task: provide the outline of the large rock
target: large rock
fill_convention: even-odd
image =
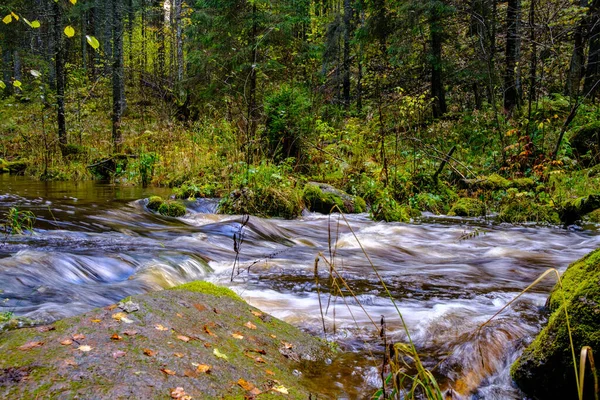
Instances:
[[[28,328],[0,333],[0,397],[8,399],[59,398],[111,399],[118,398],[156,399],[183,398],[183,392],[195,399],[252,398],[262,392],[261,398],[280,398],[306,399],[327,390],[326,396],[337,396],[328,388],[312,388],[309,378],[324,371],[325,359],[332,353],[325,343],[250,306],[229,290],[204,282],[194,282],[172,290],[134,296],[117,305],[94,310],[82,315],[62,320],[46,327]]]
[[[304,187],[303,199],[307,207],[310,211],[317,212],[324,214],[328,214],[333,211],[336,212],[335,206],[345,213],[360,213],[366,211],[366,205],[364,200],[358,196],[352,196],[347,193],[327,184],[311,182]]]
[[[569,140],[574,155],[584,166],[589,167],[594,166],[600,162],[600,122],[594,122],[589,124],[582,126],[576,130],[570,135]]]
[[[511,374],[518,386],[529,396],[535,399],[577,399],[577,389],[572,355],[563,305],[563,293],[557,285],[552,292],[547,304],[551,314],[547,325],[525,350],[522,355],[512,366]],[[562,277],[562,283],[578,365],[580,351],[583,346],[590,346],[596,353],[600,352],[600,248],[580,260],[570,265]],[[594,386],[588,364],[585,385],[587,398],[594,398],[592,393]]]

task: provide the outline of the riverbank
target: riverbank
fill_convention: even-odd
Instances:
[[[54,398],[58,397],[99,398],[194,398],[198,399],[225,398],[276,398],[305,399],[326,393],[325,397],[332,396],[334,388],[315,387],[310,377],[321,372],[332,353],[331,348],[325,343],[247,304],[231,290],[203,282],[194,282],[168,290],[130,297],[119,303],[47,325],[0,333],[0,396],[7,398]]]

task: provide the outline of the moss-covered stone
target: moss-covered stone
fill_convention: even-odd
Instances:
[[[184,205],[176,201],[169,200],[165,200],[158,196],[153,196],[148,199],[147,208],[153,211],[157,212],[162,215],[172,217],[180,217],[185,215],[187,211]]]
[[[208,294],[217,297],[228,297],[235,300],[242,301],[244,300],[232,290],[228,288],[222,286],[218,286],[212,283],[204,281],[195,281],[176,286],[169,290],[182,290],[194,292]]]
[[[473,198],[464,197],[458,199],[453,205],[448,215],[455,216],[471,217],[484,216],[486,212],[485,204],[481,201]]]
[[[370,213],[372,219],[376,221],[397,222],[409,222],[411,217],[411,211],[410,207],[401,205],[386,191],[377,194],[376,200],[372,205]]]
[[[366,211],[366,204],[364,200],[358,196],[352,196],[330,185],[322,183],[310,183],[305,186],[303,193],[303,200],[309,210],[314,212],[318,212],[324,214],[328,214],[333,211],[336,211],[335,206],[345,213],[360,213]]]
[[[598,224],[599,222],[600,224],[600,209],[598,209],[586,215],[586,220],[590,222]]]
[[[298,217],[301,213],[304,207],[300,193],[296,188],[289,186],[261,186],[253,190],[246,188],[234,190],[230,195],[222,199],[219,205],[219,212],[225,214],[236,214],[241,215],[246,214],[264,217],[278,217],[288,219],[292,219]]]
[[[587,196],[569,200],[562,203],[561,208],[561,219],[565,225],[570,225],[581,219],[582,216],[600,208],[600,195],[592,194]]]
[[[496,219],[499,222],[504,222],[517,224],[520,223],[532,222],[536,223],[557,225],[561,223],[561,218],[556,208],[550,205],[542,204],[538,203],[531,193],[527,192],[520,192],[516,189],[508,189],[506,197],[501,201],[499,213]]]
[[[577,399],[577,393],[573,356],[571,351],[563,303],[566,304],[577,361],[582,346],[590,346],[595,351],[600,348],[600,248],[570,265],[562,277],[562,291],[557,284],[551,294],[547,304],[551,314],[547,325],[512,366],[511,375],[520,388],[528,395],[536,399]],[[588,367],[585,387],[589,390],[594,387]]]
[[[28,162],[24,160],[10,161],[5,160],[0,157],[0,173],[22,174],[28,166]]]
[[[580,163],[588,167],[598,164],[600,152],[600,121],[595,121],[591,123],[580,127],[573,132],[569,137],[569,142],[574,155]]]

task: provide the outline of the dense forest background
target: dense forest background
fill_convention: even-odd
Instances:
[[[2,53],[2,102],[0,128],[0,154],[6,166],[43,179],[85,179],[104,176],[125,183],[177,186],[179,197],[224,195],[242,187],[251,187],[263,200],[271,196],[274,202],[288,201],[309,180],[326,182],[363,198],[376,209],[407,207],[408,212],[382,213],[380,219],[405,219],[412,209],[445,213],[461,194],[500,204],[504,198],[523,194],[533,202],[553,206],[570,198],[587,195],[598,183],[587,169],[597,164],[600,145],[597,99],[600,74],[600,0],[420,0],[252,0],[163,1],[147,0],[8,0],[1,5],[0,46]],[[477,183],[493,174],[497,183]],[[279,187],[279,194],[265,192]]]

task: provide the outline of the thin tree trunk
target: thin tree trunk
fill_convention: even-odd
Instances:
[[[67,141],[66,129],[65,110],[65,69],[63,33],[61,28],[63,25],[63,19],[61,3],[57,2],[54,5],[54,26],[55,56],[56,86],[57,108],[57,114],[58,136],[60,146],[62,151],[64,152]]]
[[[445,6],[441,4],[435,6],[431,12],[430,17],[431,64],[431,92],[434,99],[432,105],[433,116],[437,118],[446,113],[447,109],[445,94],[442,77],[442,56],[443,34],[443,25],[442,16],[439,8]]]
[[[600,0],[594,0],[590,8],[589,13],[590,15],[588,28],[589,40],[589,46],[584,85],[584,93],[592,97],[595,95],[598,86],[597,83],[600,78]]]
[[[14,50],[13,53],[13,76],[16,81],[22,81],[22,65],[20,55],[18,50]],[[21,89],[15,86],[14,90],[15,94],[21,94]]]
[[[344,0],[344,34],[343,41],[344,39],[343,56],[343,72],[342,77],[343,91],[342,96],[345,107],[349,107],[350,103],[350,85],[351,87],[350,78],[350,37],[352,30],[352,23],[351,25],[353,11],[352,9],[351,0]]]
[[[112,132],[112,136],[114,152],[117,153],[121,151],[122,138],[121,125],[121,119],[124,108],[123,100],[124,98],[124,82],[123,53],[123,19],[122,0],[112,0],[113,19],[113,49],[112,56],[113,60],[112,71],[113,101]]]
[[[184,61],[183,42],[182,23],[181,19],[182,9],[182,0],[175,0],[175,9],[176,37],[177,59],[177,82],[179,83],[183,81],[184,75]]]
[[[519,95],[517,77],[517,64],[519,60],[519,44],[520,40],[519,31],[520,6],[521,0],[509,0],[507,10],[507,21],[506,58],[506,65],[504,81],[504,107],[509,114],[518,104]]]
[[[536,89],[537,81],[536,83],[537,75],[537,47],[535,27],[535,14],[536,0],[530,0],[529,20],[530,34],[531,51],[530,66],[530,75],[528,103],[528,114],[529,126],[531,127],[532,104],[536,98]],[[532,142],[533,144],[533,137]]]
[[[87,42],[86,37],[87,25],[86,27],[87,21],[87,11],[82,11],[81,20],[81,40],[80,44],[81,48],[81,54],[82,68],[84,72],[87,72]]]
[[[569,70],[565,88],[565,94],[573,98],[577,97],[579,93],[584,70],[585,56],[584,51],[585,47],[584,36],[584,31],[587,18],[584,17],[577,26],[574,32],[574,44],[573,53],[570,62]],[[580,0],[580,7],[586,7],[588,3],[588,0]]]

